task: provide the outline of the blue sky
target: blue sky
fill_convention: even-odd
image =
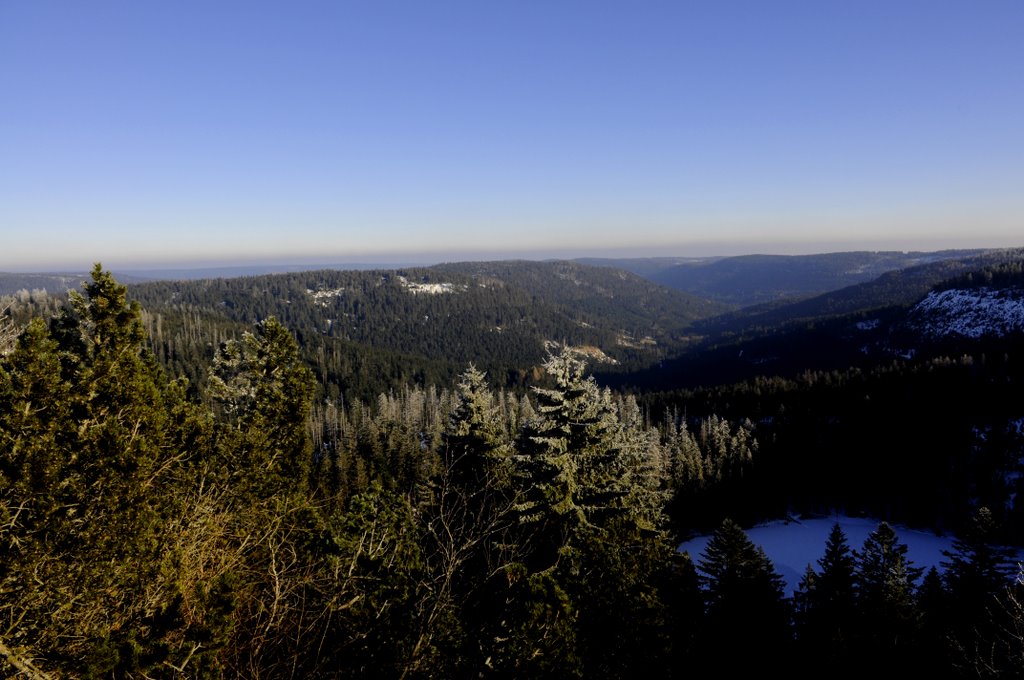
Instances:
[[[1024,2],[947,0],[583,2],[191,1],[172,2],[4,0],[0,6],[0,271],[84,267],[98,260],[111,267],[263,262],[423,261],[508,256],[683,255],[1024,245]]]

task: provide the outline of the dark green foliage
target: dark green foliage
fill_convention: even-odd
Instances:
[[[717,307],[678,292],[662,288],[628,273],[568,263],[517,262],[452,265],[394,271],[324,271],[184,282],[156,282],[132,286],[132,294],[151,312],[154,350],[163,360],[180,368],[209,359],[205,344],[237,336],[242,328],[274,315],[297,335],[304,359],[315,371],[318,383],[328,396],[367,399],[403,384],[450,384],[466,364],[472,362],[488,372],[497,384],[522,387],[540,375],[534,368],[545,359],[545,341],[554,340],[601,350],[624,366],[638,367],[656,360],[678,343],[679,332],[693,319],[718,311]]]
[[[920,623],[915,594],[915,585],[922,572],[906,558],[907,546],[899,542],[896,533],[888,523],[882,522],[866,539],[863,546],[856,554],[856,606],[861,660],[881,661],[901,667],[908,665],[912,657],[909,653],[916,643]]]
[[[171,503],[170,496],[153,492],[172,480],[171,470],[192,453],[176,446],[189,438],[192,420],[176,386],[168,383],[145,350],[138,305],[127,302],[125,289],[97,265],[90,281],[49,328],[33,320],[2,365],[0,386],[6,397],[0,418],[2,487],[0,539],[6,545],[0,560],[2,639],[13,635],[25,658],[48,657],[48,666],[70,670],[86,668],[94,675],[135,673],[163,662],[183,622],[173,614],[173,590],[165,588],[160,575],[162,533]]]
[[[1019,370],[1013,348],[950,360],[931,357],[872,369],[753,380],[747,384],[645,400],[603,389],[586,371],[581,351],[564,349],[540,370],[509,355],[516,381],[536,384],[530,395],[489,389],[484,372],[471,366],[447,390],[433,387],[425,364],[384,353],[357,360],[390,389],[364,401],[341,397],[337,374],[355,370],[336,342],[360,356],[359,344],[302,326],[313,297],[315,279],[283,278],[279,290],[244,284],[236,323],[202,306],[199,298],[147,314],[128,299],[124,287],[97,266],[88,285],[49,324],[29,317],[50,307],[31,297],[8,318],[21,335],[0,350],[0,670],[68,677],[624,677],[784,668],[819,675],[877,667],[949,671],[947,642],[956,631],[955,661],[966,671],[1009,672],[1019,660],[1020,598],[997,583],[1006,576],[989,514],[981,513],[952,549],[945,581],[933,570],[921,585],[889,525],[881,525],[854,560],[837,526],[816,569],[809,568],[794,603],[798,645],[790,639],[789,607],[772,564],[735,523],[721,523],[698,567],[676,551],[664,528],[663,501],[674,495],[675,527],[690,528],[729,513],[751,518],[790,506],[829,506],[838,500],[892,515],[950,520],[979,499],[1005,509],[1018,452]],[[484,272],[427,271],[377,278],[350,300],[369,316],[383,314],[399,345],[426,336],[400,330],[409,313],[441,311],[442,298],[409,293],[415,285],[451,281],[515,303],[518,298]],[[557,266],[516,269],[524,287],[545,285],[549,274],[579,279],[579,289],[561,293],[579,339],[611,337],[579,325],[615,292],[612,278],[582,278],[582,269]],[[263,313],[291,294],[297,334]],[[672,307],[651,297],[631,323],[642,325],[648,312],[664,322]],[[471,304],[451,327],[472,345]],[[170,381],[155,359],[196,379]],[[236,291],[235,284],[207,283],[206,294]],[[668,413],[658,430],[651,426],[649,413]],[[499,386],[512,375],[503,369],[490,374]]]
[[[577,533],[591,528],[606,529],[614,522],[626,522],[643,529],[654,530],[661,524],[660,500],[654,492],[662,482],[651,468],[653,460],[660,459],[657,442],[643,437],[643,432],[623,426],[609,392],[600,390],[593,378],[586,376],[583,358],[567,347],[557,355],[551,356],[545,366],[556,386],[549,388],[535,388],[538,418],[523,428],[516,465],[521,523],[531,530],[532,564],[538,571],[552,567],[563,557],[571,555]]]
[[[475,490],[488,484],[489,480],[507,487],[511,480],[511,444],[506,421],[487,386],[484,374],[471,365],[460,377],[456,394],[456,402],[444,432],[442,444],[445,462],[455,484],[468,490]]]
[[[700,642],[703,664],[708,668],[717,667],[734,672],[757,668],[779,668],[789,652],[791,642],[789,607],[783,592],[783,580],[761,548],[754,545],[738,525],[726,518],[713,535],[697,565],[704,581],[706,601],[706,616]],[[736,648],[745,650],[744,654],[733,653]]]
[[[661,677],[672,672],[670,650],[676,642],[685,647],[685,642],[671,637],[669,604],[673,589],[684,587],[673,575],[673,549],[661,536],[646,534],[627,522],[618,520],[605,530],[589,530],[580,544],[577,569],[565,573],[563,579],[577,606],[577,643],[585,678],[619,678],[628,676]],[[686,633],[684,624],[676,631]]]
[[[796,615],[796,630],[801,649],[808,661],[810,667],[840,672],[849,666],[852,652],[856,645],[855,606],[855,559],[842,529],[837,522],[832,528],[826,543],[824,555],[817,562],[820,571],[816,571],[810,566],[801,584]]]
[[[917,643],[915,651],[919,662],[918,668],[922,674],[935,677],[947,674],[954,665],[955,643],[952,635],[948,593],[944,586],[942,577],[934,566],[927,571],[916,593],[916,603],[920,618]]]
[[[313,374],[300,359],[295,341],[289,333],[276,319],[270,318],[257,325],[255,333],[245,333],[240,341],[230,341],[221,348],[214,362],[210,390],[223,411],[226,420],[233,424],[238,439],[227,444],[234,452],[228,463],[230,474],[252,488],[256,496],[272,496],[285,490],[300,492],[306,489],[310,472],[312,444],[305,422],[310,409],[313,390]]]
[[[948,561],[944,561],[946,599],[943,614],[955,650],[971,649],[980,640],[992,639],[996,635],[994,614],[1005,606],[998,600],[1005,596],[1015,566],[1009,550],[996,544],[997,528],[991,512],[985,507],[980,507],[953,543],[952,550],[943,552]]]

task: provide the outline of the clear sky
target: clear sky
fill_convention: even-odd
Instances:
[[[530,1],[248,0],[107,1],[0,0],[0,270],[183,264],[427,260],[517,256],[684,255],[1024,245],[1024,2],[1017,0]]]

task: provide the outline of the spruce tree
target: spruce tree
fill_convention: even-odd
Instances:
[[[486,383],[486,375],[471,365],[460,377],[455,395],[456,402],[442,435],[442,448],[448,469],[454,483],[471,492],[485,485],[508,484],[510,472],[509,468],[511,451],[495,400]]]
[[[913,566],[906,556],[908,546],[899,542],[896,533],[888,523],[882,522],[866,539],[861,550],[856,553],[856,605],[860,626],[861,660],[867,663],[875,662],[905,665],[909,660],[908,650],[913,648],[919,623],[915,594],[915,584],[922,570]]]
[[[855,559],[840,524],[834,523],[830,531],[823,555],[817,562],[820,571],[815,571],[809,564],[799,592],[796,623],[798,635],[804,655],[808,657],[812,666],[821,670],[831,669],[838,672],[847,666],[856,631],[855,608]]]
[[[945,570],[944,580],[947,596],[949,630],[957,649],[972,648],[979,641],[993,638],[994,613],[1003,606],[998,600],[1006,594],[1013,566],[1010,550],[995,544],[997,529],[992,513],[988,508],[981,506],[973,516],[963,532],[953,541],[952,550],[942,551],[946,559],[942,564]]]
[[[756,665],[775,669],[787,653],[791,637],[788,604],[784,596],[783,580],[761,548],[754,545],[738,525],[726,518],[712,536],[697,565],[702,575],[706,594],[706,617],[703,644],[706,664],[733,671],[749,670]],[[735,649],[744,649],[744,654],[736,654]]]
[[[959,632],[965,632],[985,618],[995,596],[1002,594],[1009,583],[1013,565],[1009,549],[995,544],[996,526],[991,511],[983,506],[974,515],[963,533],[954,540],[952,550],[942,551],[947,560],[942,562],[945,572],[945,585],[949,592],[952,618],[958,624]]]
[[[192,422],[179,387],[168,382],[147,351],[138,305],[127,300],[127,290],[97,264],[82,293],[71,292],[69,306],[46,327],[34,320],[2,365],[0,387],[6,398],[0,410],[0,473],[4,478],[0,515],[14,515],[0,530],[9,549],[0,560],[0,579],[18,586],[0,588],[0,611],[19,632],[20,642],[43,669],[99,675],[140,673],[181,657],[183,629],[188,625],[179,611],[180,592],[161,567],[171,539],[163,530],[175,507],[176,471],[198,452],[186,449]]]
[[[314,386],[313,374],[299,356],[297,344],[287,329],[272,317],[257,324],[254,332],[246,332],[240,340],[227,342],[220,349],[215,359],[210,379],[210,390],[234,432],[225,432],[231,453],[226,462],[234,483],[239,483],[254,496],[266,498],[282,493],[303,493],[308,487],[312,466],[312,442],[307,425]]]
[[[585,361],[571,350],[564,349],[559,355],[549,357],[544,366],[556,385],[552,388],[535,388],[539,418],[524,430],[517,459],[521,522],[530,532],[531,554],[529,558],[532,570],[541,571],[555,566],[560,558],[571,551],[575,535],[587,524],[596,508],[594,501],[603,477],[603,446],[615,425],[612,406],[607,402],[594,381],[585,375]]]

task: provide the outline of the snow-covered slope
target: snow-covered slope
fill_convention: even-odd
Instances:
[[[975,289],[952,289],[930,293],[910,311],[908,320],[911,326],[927,337],[935,339],[956,336],[975,338],[987,336],[1003,336],[1015,332],[1024,332],[1024,290],[1017,288],[1004,288],[1000,289],[979,288]]]

